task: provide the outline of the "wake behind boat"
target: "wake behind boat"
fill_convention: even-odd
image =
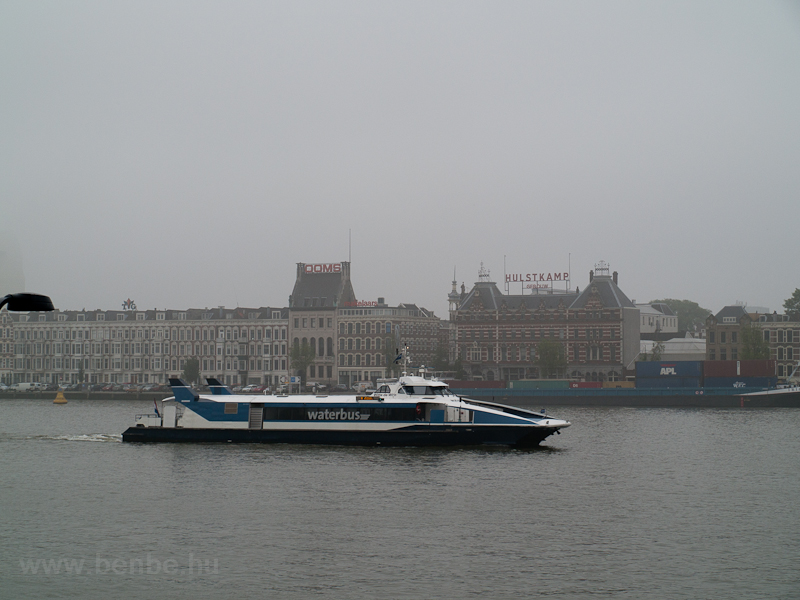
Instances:
[[[164,399],[154,414],[136,415],[136,424],[123,432],[123,442],[200,442],[279,443],[374,446],[431,446],[498,445],[521,447],[536,446],[547,437],[569,426],[570,422],[520,408],[462,398],[452,393],[444,382],[413,375],[404,375],[397,379],[385,381],[372,395],[333,396],[315,395],[235,395],[217,380],[208,378],[211,395],[200,395],[181,379],[169,379],[174,396]]]

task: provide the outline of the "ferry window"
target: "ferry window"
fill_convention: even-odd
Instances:
[[[224,413],[227,414],[237,414],[238,412],[238,403],[225,403]]]
[[[361,408],[362,420],[365,413],[369,415],[367,420],[376,421],[412,421],[416,420],[416,413],[415,408],[375,408],[367,409]]]
[[[385,385],[383,385],[379,388],[378,393],[390,393],[390,389],[389,386]]]

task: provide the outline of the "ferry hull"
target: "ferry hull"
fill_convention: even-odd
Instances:
[[[557,428],[543,427],[496,426],[490,427],[468,427],[431,426],[427,427],[411,427],[389,431],[295,430],[245,429],[207,429],[152,427],[131,427],[123,433],[123,442],[161,443],[238,443],[289,444],[358,446],[465,446],[494,445],[520,447],[536,447],[547,437],[557,432]]]

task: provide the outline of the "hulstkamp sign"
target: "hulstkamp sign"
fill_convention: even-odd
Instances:
[[[506,274],[506,283],[521,282],[544,283],[558,282],[567,281],[569,278],[569,273],[565,272],[557,272],[555,273],[523,273]]]

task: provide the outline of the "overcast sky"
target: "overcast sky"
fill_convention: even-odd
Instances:
[[[0,235],[20,245],[27,290],[49,294],[59,309],[117,309],[130,297],[140,309],[287,305],[298,263],[347,261],[352,230],[352,281],[358,299],[418,303],[445,318],[453,274],[470,289],[482,262],[502,288],[504,262],[509,272],[561,272],[571,265],[573,285],[583,288],[595,263],[604,259],[619,275],[622,291],[639,302],[664,297],[693,300],[715,311],[738,300],[776,310],[800,283],[800,5],[796,2],[573,2],[364,1],[288,2],[83,2],[0,1]]]

